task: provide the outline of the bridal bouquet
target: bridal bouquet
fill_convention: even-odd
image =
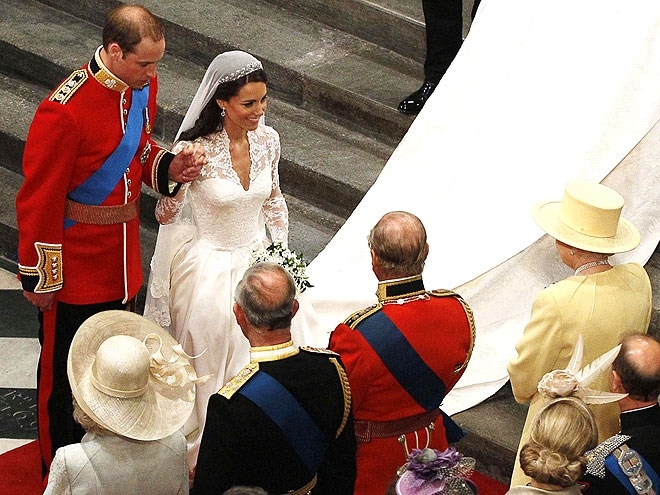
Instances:
[[[272,244],[265,249],[260,251],[255,251],[252,255],[250,262],[250,266],[262,262],[270,262],[278,264],[287,270],[292,276],[299,292],[302,293],[307,288],[313,286],[308,280],[306,273],[307,264],[302,256],[294,252],[283,246],[282,242],[277,242]]]

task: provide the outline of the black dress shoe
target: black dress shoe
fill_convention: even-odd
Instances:
[[[425,81],[420,88],[401,101],[398,106],[398,111],[403,114],[412,115],[417,115],[421,110],[425,103],[432,94],[438,83],[427,81]]]

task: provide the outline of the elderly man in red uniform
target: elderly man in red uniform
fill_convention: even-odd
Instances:
[[[71,74],[39,106],[28,134],[23,160],[24,181],[16,200],[19,241],[19,272],[26,298],[40,310],[40,333],[41,351],[38,376],[38,433],[44,468],[48,467],[56,448],[67,444],[79,442],[84,432],[72,419],[71,393],[67,381],[66,363],[69,346],[75,332],[86,318],[102,310],[127,308],[143,283],[139,233],[139,205],[140,189],[143,182],[158,192],[169,195],[175,193],[181,182],[194,180],[206,159],[203,149],[193,146],[175,155],[158,146],[152,138],[157,92],[156,64],[164,55],[165,43],[162,25],[143,6],[123,5],[109,13],[103,31],[103,42],[87,65]]]
[[[328,348],[339,353],[348,373],[352,393],[356,435],[358,441],[356,495],[384,493],[413,448],[431,447],[440,450],[448,448],[448,439],[455,442],[463,435],[459,427],[439,409],[443,399],[456,383],[466,368],[474,343],[475,331],[472,313],[468,305],[454,292],[443,290],[426,291],[422,279],[422,271],[428,252],[425,227],[417,217],[407,212],[391,212],[382,217],[369,234],[373,270],[378,280],[378,304],[355,313],[333,331]]]

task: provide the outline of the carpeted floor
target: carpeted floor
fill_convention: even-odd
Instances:
[[[0,495],[38,495],[43,492],[41,476],[41,469],[40,456],[37,441],[32,441],[22,446],[9,451],[4,454],[0,455]]]
[[[502,483],[487,476],[475,471],[471,477],[472,481],[477,485],[479,491],[479,495],[504,495],[509,489],[508,485]]]
[[[34,441],[0,455],[0,495],[40,495],[43,490],[40,477],[40,461],[37,441]],[[471,477],[479,489],[479,495],[504,495],[509,487],[475,471]]]

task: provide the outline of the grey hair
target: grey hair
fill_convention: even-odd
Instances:
[[[394,211],[384,215],[371,230],[368,237],[368,244],[380,261],[381,268],[394,278],[417,275],[422,273],[428,252],[427,245],[427,235],[424,225],[418,217],[411,213],[403,211]]]
[[[274,263],[262,262],[248,268],[243,277],[237,286],[235,294],[235,301],[243,311],[249,323],[258,328],[265,328],[269,330],[290,328],[296,293],[296,286],[293,278],[286,269]],[[273,275],[281,277],[278,283],[273,279]]]

